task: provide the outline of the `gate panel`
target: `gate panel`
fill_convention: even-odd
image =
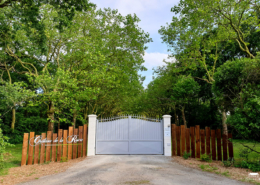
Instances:
[[[128,154],[129,147],[128,146],[128,119],[120,119],[122,120],[117,120],[105,122],[99,122],[97,123],[96,152],[98,154]]]
[[[130,143],[130,149],[129,153],[132,154],[163,154],[163,140],[162,123],[158,120],[155,122],[145,120],[141,119],[137,119],[133,118],[131,120],[129,128],[130,128],[130,139],[129,137]]]

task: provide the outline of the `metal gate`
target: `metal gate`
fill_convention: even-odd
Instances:
[[[163,120],[156,119],[152,119],[139,116],[121,116],[117,117],[97,120],[96,137],[96,154],[163,154]]]

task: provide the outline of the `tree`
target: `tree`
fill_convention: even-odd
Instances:
[[[260,77],[260,61],[258,56],[254,59],[242,58],[227,62],[217,69],[217,71],[214,76],[215,82],[212,88],[217,100],[221,102],[225,102],[225,106],[231,114],[227,120],[232,129],[239,133],[239,137],[250,138],[259,141],[259,131],[260,127],[259,118],[259,110],[260,106],[259,101],[260,96],[259,92],[260,85],[259,81]]]
[[[185,117],[185,105],[187,105],[189,101],[193,101],[191,100],[196,97],[198,94],[200,86],[198,84],[191,76],[180,76],[177,81],[177,82],[173,84],[173,91],[172,98],[179,106],[182,113],[182,116],[185,127],[187,127],[187,123]]]

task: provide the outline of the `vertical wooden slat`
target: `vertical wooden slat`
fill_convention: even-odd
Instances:
[[[190,129],[188,128],[187,127],[185,132],[186,134],[186,152],[189,153],[190,153]]]
[[[52,144],[52,160],[50,161],[55,162],[56,160],[56,151],[57,143],[59,143],[54,141],[57,139],[57,133],[53,133]]]
[[[87,144],[88,129],[88,126],[85,124],[83,127],[83,157],[86,156],[86,151],[88,150],[86,150],[88,142]]]
[[[62,134],[63,130],[62,129],[58,129],[58,146],[57,157],[57,161],[58,163],[61,159],[62,153],[62,138],[64,141],[64,137],[63,139]]]
[[[208,127],[206,127],[206,151],[207,155],[210,155],[211,154],[210,147],[210,128]]]
[[[74,129],[74,135],[75,141],[71,144],[73,144],[73,159],[77,158],[77,143],[76,138],[78,138],[78,129]]]
[[[196,158],[200,158],[200,126],[198,125],[196,125],[195,133],[196,131],[195,135],[196,133]]]
[[[44,163],[45,151],[45,143],[41,143],[41,149],[40,160],[40,164],[43,164]],[[42,133],[41,138],[42,142],[46,137],[46,133]]]
[[[23,141],[22,156],[21,162],[21,166],[26,165],[27,153],[28,144],[28,140],[29,134],[28,133],[24,133]]]
[[[78,144],[78,157],[82,157],[82,141],[79,141]],[[79,139],[83,139],[83,126],[79,126]]]
[[[47,142],[46,145],[46,162],[50,161],[50,157],[51,147],[51,142]],[[48,141],[52,140],[52,131],[47,131],[47,141]]]
[[[228,146],[229,154],[229,158],[234,158],[233,149],[232,137],[232,133],[228,133]]]
[[[195,128],[194,127],[190,127],[191,139],[191,157],[194,158],[195,158]]]
[[[223,160],[226,161],[227,161],[228,157],[227,152],[227,138],[228,136],[224,134],[222,135],[223,143]]]
[[[181,129],[180,131],[181,127],[180,126],[176,126],[176,131],[177,145],[177,156],[181,156],[181,152],[180,141],[180,137],[181,133],[180,135]]]
[[[216,141],[215,134],[215,130],[211,130],[211,144],[212,156],[212,160],[216,160]]]
[[[185,128],[186,130],[185,125],[181,125],[181,144],[182,146],[181,151],[181,155],[183,155],[185,150]]]
[[[73,127],[71,126],[69,127],[68,140],[68,160],[72,159],[72,142],[71,144],[73,133]]]
[[[172,130],[171,136],[172,138],[172,156],[176,156],[176,124],[172,124],[171,130]]]
[[[203,129],[200,130],[201,136],[201,154],[205,154],[205,130]]]
[[[40,146],[39,142],[37,145],[35,142],[35,147],[34,160],[34,164],[38,164],[39,154],[39,144]],[[41,135],[36,135],[36,138],[40,136]],[[38,140],[39,140],[39,139],[38,138]]]
[[[27,165],[32,165],[33,158],[33,154],[34,142],[34,135],[35,133],[34,132],[30,132],[29,146],[28,161]]]
[[[216,132],[217,136],[217,148],[218,160],[221,161],[222,161],[222,157],[221,144],[221,130],[219,129],[218,128]]]
[[[69,131],[65,130],[63,132],[63,155],[62,155],[65,160],[67,157],[67,145],[68,147],[67,142],[68,132]]]

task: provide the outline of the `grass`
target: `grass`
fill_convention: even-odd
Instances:
[[[3,169],[0,170],[0,175],[6,175],[8,173],[8,169],[13,167],[17,167],[20,166],[21,162],[22,150],[22,144],[17,144],[13,147],[7,147],[7,155],[6,153],[4,157],[5,161],[3,163]]]
[[[216,170],[218,170],[218,168],[213,166],[207,165],[205,165],[203,164],[198,166],[204,171],[212,172]]]
[[[245,147],[242,144],[249,146],[249,147],[254,147],[254,149],[255,150],[259,152],[260,152],[260,143],[258,143],[254,146],[254,143],[250,141],[246,141],[242,140],[233,139],[234,156],[235,159],[239,159],[240,158],[239,155],[239,151]],[[260,154],[258,154],[255,152],[251,152],[249,155],[249,160],[253,160],[260,159]]]

